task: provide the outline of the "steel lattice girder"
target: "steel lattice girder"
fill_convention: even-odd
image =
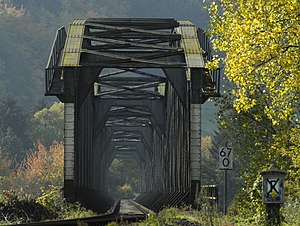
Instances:
[[[104,99],[99,99],[97,98],[94,102],[96,107],[95,111],[99,113],[99,115],[94,124],[95,130],[94,136],[97,137],[101,132],[102,128],[106,125],[107,121],[110,117],[116,116],[131,117],[139,116],[145,119],[148,119],[148,121],[144,121],[150,126],[149,121],[159,133],[162,134],[164,130],[165,117],[164,110],[164,100],[128,100],[116,99],[112,100]],[[123,115],[119,112],[110,111],[115,108],[123,108]],[[131,125],[132,127],[137,126],[135,125]],[[140,110],[144,110],[141,112]]]
[[[169,56],[179,55],[183,53],[182,49],[175,46],[170,48],[170,44],[180,40],[181,36],[170,32],[178,23],[175,21],[168,21],[165,25],[169,22],[169,32],[161,31],[168,29],[158,22],[156,26],[151,22],[151,29],[147,28],[147,20],[144,21],[144,25],[130,21],[129,20],[127,26],[117,25],[116,23],[110,24],[101,20],[95,20],[81,20],[73,22],[70,26],[69,34],[61,63],[61,66],[79,66],[112,67],[134,68],[157,67],[184,67],[185,63],[173,61]]]
[[[57,67],[61,69],[61,75],[57,77],[63,81],[62,86],[51,92],[67,103],[75,103],[75,155],[75,180],[80,177],[83,181],[76,181],[75,186],[92,186],[94,178],[85,179],[85,175],[89,175],[92,169],[89,165],[91,159],[96,169],[103,171],[104,167],[96,165],[99,160],[107,166],[117,154],[125,156],[132,155],[144,162],[144,169],[149,175],[145,180],[147,191],[163,188],[167,191],[181,191],[187,189],[190,185],[189,159],[190,151],[190,120],[189,116],[190,102],[191,77],[197,76],[198,71],[203,65],[203,52],[199,45],[195,28],[191,23],[184,21],[178,21],[171,19],[125,19],[99,19],[75,20],[70,26],[62,54],[58,58]],[[160,68],[162,73],[146,71],[152,68]],[[151,184],[151,178],[155,181],[156,185]],[[105,174],[101,172],[101,178],[105,178]],[[194,60],[199,59],[200,64]],[[100,186],[105,189],[105,184]],[[112,70],[107,72],[107,68]],[[88,106],[88,110],[83,109]]]
[[[161,99],[164,97],[164,93],[161,87],[165,87],[166,77],[161,70],[160,74],[142,70],[127,68],[129,69],[121,69],[123,70],[116,69],[112,71],[113,69],[106,73],[102,71],[98,78],[97,82],[95,85],[95,95],[103,100],[105,98],[110,99],[114,98],[117,99],[135,99],[133,100],[142,99]]]

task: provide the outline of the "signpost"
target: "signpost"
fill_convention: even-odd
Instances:
[[[221,170],[232,170],[233,168],[233,151],[232,147],[221,147],[219,150],[219,165]]]
[[[224,170],[224,207],[223,211],[225,215],[227,212],[227,170],[232,170],[233,168],[233,150],[231,145],[226,145],[226,147],[221,147],[219,150],[219,168],[220,170]]]
[[[280,205],[284,203],[284,177],[286,173],[287,172],[283,171],[273,168],[261,172],[262,178],[263,176],[262,186],[263,194],[262,192],[262,197],[263,203],[265,203],[267,207],[267,225],[273,226],[282,224],[281,223],[280,214]]]

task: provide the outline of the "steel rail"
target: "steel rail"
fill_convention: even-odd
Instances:
[[[144,207],[131,200],[130,199],[130,204],[136,208],[141,212],[133,214],[120,214],[120,210],[121,200],[118,200],[107,213],[91,217],[79,218],[75,219],[59,220],[39,222],[26,223],[16,224],[11,224],[11,226],[66,226],[64,225],[71,226],[76,226],[80,225],[91,226],[101,226],[111,222],[126,222],[130,223],[133,222],[137,222],[146,219],[147,214],[152,211]]]

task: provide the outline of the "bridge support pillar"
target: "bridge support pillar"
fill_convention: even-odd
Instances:
[[[197,195],[199,195],[200,190],[201,186],[201,104],[192,104],[190,105],[191,123],[191,154],[190,158],[191,164],[191,204],[195,207],[196,207],[196,203]]]
[[[69,201],[75,201],[75,196],[74,175],[74,137],[75,115],[75,110],[74,103],[65,103],[64,106],[64,197]]]

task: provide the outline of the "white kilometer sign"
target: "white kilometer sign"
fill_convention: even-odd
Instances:
[[[221,147],[219,150],[219,163],[220,169],[226,170],[230,170],[233,169],[233,149],[230,147]]]

